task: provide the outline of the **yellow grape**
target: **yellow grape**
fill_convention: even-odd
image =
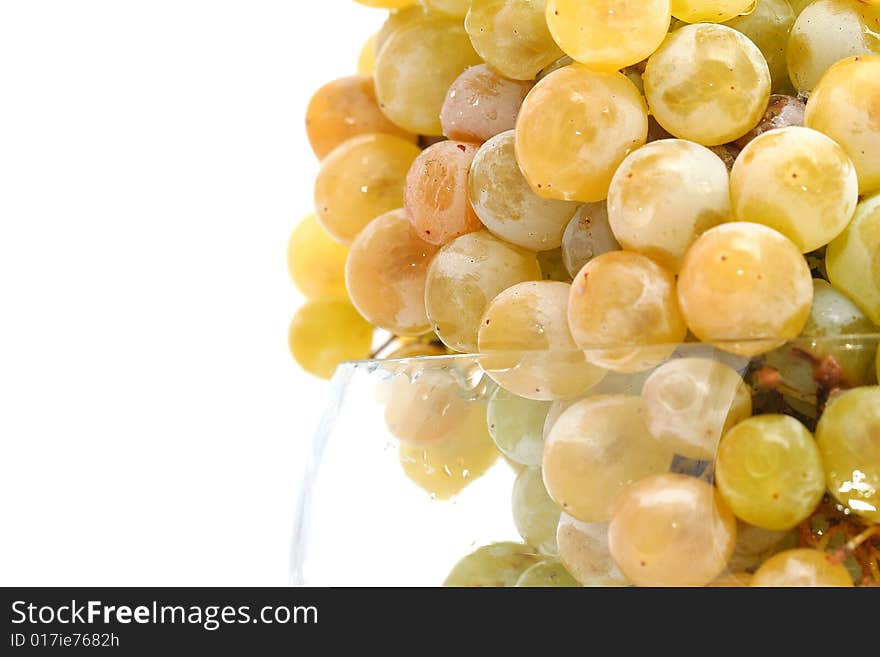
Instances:
[[[788,0],[790,4],[796,15],[799,15],[805,8],[817,0]]]
[[[678,273],[686,251],[704,231],[730,219],[730,192],[728,171],[722,160],[707,148],[686,140],[667,139],[650,143],[629,155],[614,175],[609,192],[608,214],[611,227],[618,242],[626,249],[642,253],[674,273]]]
[[[316,376],[327,379],[331,378],[338,365],[346,361],[366,359],[369,355],[373,336],[373,327],[362,318],[357,311],[347,300],[337,299],[323,299],[308,302],[297,311],[290,326],[288,340],[290,350],[295,359],[303,369]]]
[[[547,0],[546,16],[549,29],[558,45],[575,60],[595,70],[611,72],[641,62],[654,52],[666,37],[670,21],[670,0],[569,0]]]
[[[497,135],[482,146],[473,161],[468,181],[469,198],[473,208],[481,221],[491,232],[502,239],[533,251],[544,251],[557,248],[562,244],[564,230],[578,209],[578,203],[545,198],[534,193],[520,170],[515,153],[515,132],[511,130]]]
[[[375,53],[377,57],[381,49],[392,35],[399,30],[413,23],[425,20],[428,16],[424,7],[418,4],[412,4],[412,5],[389,13],[388,17],[376,35],[376,48]]]
[[[560,560],[566,569],[582,586],[593,587],[620,587],[629,586],[629,582],[619,569],[611,556],[608,544],[608,522],[584,523],[564,513],[560,517],[557,534],[557,541]]]
[[[795,549],[779,553],[768,560],[756,571],[751,582],[751,587],[853,587],[852,577],[843,565],[831,562],[829,555],[819,550],[807,549]]]
[[[759,48],[766,59],[771,76],[774,91],[791,90],[791,85],[788,74],[787,53],[787,46],[790,33],[796,19],[796,15],[788,0],[756,0],[755,10],[726,22],[725,25],[745,34]]]
[[[333,151],[323,162],[315,183],[315,203],[317,219],[336,240],[349,245],[361,230],[373,219],[403,205],[403,195],[406,176],[412,164],[421,152],[416,145],[397,137],[379,134],[360,135],[349,140]]]
[[[390,134],[415,143],[416,137],[395,125],[382,113],[377,102],[372,77],[365,75],[358,75],[335,80],[321,87],[312,98],[307,109],[306,120],[307,135],[315,153],[322,160],[337,147],[355,136],[372,133]]]
[[[761,224],[735,222],[720,225],[704,233],[687,253],[678,282],[678,296],[687,325],[701,341],[714,343],[721,349],[742,355],[750,356],[771,350],[798,336],[808,321],[813,295],[813,285],[809,266],[796,245],[783,235]]]
[[[395,210],[378,217],[365,227],[352,244],[345,270],[346,286],[353,304],[365,318],[378,327],[400,336],[416,336],[429,332],[430,326],[425,307],[425,282],[430,261],[438,249],[418,237],[403,210]]]
[[[467,181],[471,165],[478,150],[478,145],[448,140],[437,143],[425,149],[413,163],[407,175],[404,193],[404,206],[414,229],[421,239],[431,244],[441,246],[465,234],[479,230],[483,226],[476,215],[468,197]]]
[[[416,341],[404,344],[385,357],[386,360],[396,360],[425,357],[445,356],[449,354],[445,348],[435,343]]]
[[[523,573],[515,585],[517,587],[536,587],[540,588],[563,587],[579,587],[578,583],[559,561],[547,560],[532,566]]]
[[[437,335],[451,349],[462,352],[475,352],[478,347],[478,333],[482,316],[493,299],[504,290],[520,282],[542,279],[542,275],[535,255],[496,238],[487,231],[480,231],[459,237],[441,249],[434,258],[429,268],[426,287],[426,304],[429,318]]]
[[[331,298],[343,298],[347,296],[345,285],[345,264],[348,254],[348,250],[330,237],[318,222],[314,215],[310,214],[302,220],[292,233],[288,243],[287,260],[288,270],[292,280],[303,295],[310,299]]]
[[[857,514],[874,523],[880,523],[880,386],[855,388],[833,398],[819,421],[816,437],[824,465],[828,489],[840,502]]]
[[[462,18],[466,15],[469,9],[471,0],[420,0],[422,4],[429,10],[447,14],[454,17]]]
[[[475,49],[488,64],[508,78],[520,80],[532,80],[543,69],[555,61],[563,54],[552,38],[545,19],[545,0],[473,0],[464,25]]]
[[[761,223],[777,230],[793,241],[805,253],[812,252],[829,243],[845,229],[853,217],[858,200],[858,181],[852,161],[838,144],[821,133],[804,127],[792,126],[764,133],[751,141],[736,160],[731,175],[731,198],[734,220]]]
[[[374,34],[365,41],[359,54],[357,65],[357,71],[359,75],[365,75],[372,76],[375,71],[375,63],[377,47],[377,35]]]
[[[532,87],[532,83],[506,79],[487,65],[477,65],[469,68],[462,73],[449,88],[441,112],[441,122],[444,135],[450,139],[469,142],[482,143],[501,133],[514,128],[522,102]]]
[[[646,413],[646,423],[653,436],[678,454],[696,460],[714,460],[720,437],[731,427],[750,416],[752,412],[751,391],[737,371],[716,360],[700,358],[678,358],[663,364],[652,373],[645,383],[642,392]]]
[[[767,106],[771,91],[770,71],[763,55],[756,45],[741,33],[729,27],[707,23],[701,23],[680,28],[670,34],[659,49],[649,58],[643,78],[647,100],[653,115],[661,126],[674,136],[709,146],[714,146],[733,141],[741,137],[758,124]]]
[[[411,132],[427,135],[442,135],[440,113],[449,87],[466,68],[482,62],[473,49],[461,21],[448,17],[434,15],[410,22],[392,33],[381,47],[377,57],[375,79],[377,95],[382,110],[394,123]]]
[[[634,84],[623,73],[596,73],[578,63],[557,70],[540,81],[527,96],[519,115],[516,128],[516,155],[523,173],[535,192],[542,197],[573,201],[594,202],[604,200],[616,169],[628,154],[645,143],[648,129],[647,109],[644,99]]]
[[[552,281],[537,281],[517,284],[503,291],[490,303],[481,320],[478,337],[479,352],[492,354],[481,359],[482,366],[500,386],[522,397],[544,401],[573,398],[584,393],[604,377],[604,371],[588,363],[571,336],[567,316],[570,284]]]
[[[672,452],[652,437],[645,426],[643,405],[640,398],[623,395],[606,395],[587,398],[572,405],[557,419],[546,439],[543,466],[544,477],[548,492],[565,513],[585,522],[607,521],[611,515],[611,506],[618,493],[628,484],[650,475],[666,472],[672,461]]]
[[[721,495],[737,517],[752,525],[771,530],[784,530],[793,528],[811,515],[818,505],[825,491],[824,474],[818,448],[812,435],[797,419],[784,415],[762,415],[745,420],[724,435],[721,441],[716,462],[716,481]]]
[[[425,447],[436,444],[453,435],[470,415],[473,406],[464,398],[456,380],[447,370],[426,368],[422,369],[405,367],[391,378],[384,393],[386,406],[384,417],[390,433],[400,441],[415,447]]]
[[[674,17],[688,23],[711,22],[719,23],[729,20],[741,14],[747,14],[754,5],[756,0],[671,0],[671,12]]]
[[[676,296],[674,275],[647,257],[639,254],[625,251],[613,251],[593,259],[585,265],[572,284],[568,310],[568,322],[574,341],[585,350],[589,361],[602,367],[624,373],[641,371],[652,367],[669,355],[676,344],[684,341],[687,331]]]
[[[496,543],[481,548],[460,560],[445,581],[443,586],[450,587],[513,587],[528,569],[544,560],[526,545],[514,543]]]
[[[838,289],[852,299],[861,310],[876,324],[880,325],[880,260],[877,256],[880,251],[880,194],[862,200],[857,209],[854,218],[846,230],[830,244],[827,250],[825,263],[830,281]]]
[[[540,468],[524,468],[518,475],[514,484],[512,496],[512,508],[514,521],[519,532],[525,542],[543,555],[557,555],[556,535],[561,511],[547,493]]]
[[[736,538],[736,520],[711,485],[699,479],[679,474],[659,474],[641,480],[625,488],[616,501],[609,529],[609,545],[611,553],[624,575],[636,586],[705,586],[721,575],[734,549]]]
[[[831,137],[845,149],[851,158],[858,174],[860,194],[869,194],[880,190],[880,121],[876,110],[880,103],[880,55],[849,58],[839,62],[830,68],[814,90],[808,102],[805,117],[806,125]]]
[[[357,3],[369,7],[391,9],[399,9],[408,7],[417,3],[419,0],[353,0]]]

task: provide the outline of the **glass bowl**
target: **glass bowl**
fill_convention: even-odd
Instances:
[[[442,586],[462,558],[487,545],[518,543],[524,559],[501,575],[474,579],[477,584],[511,585],[528,565],[557,557],[554,511],[539,518],[522,507],[524,470],[541,466],[545,439],[563,419],[571,425],[574,406],[585,411],[574,426],[604,443],[599,468],[603,486],[582,485],[594,494],[565,509],[585,522],[561,516],[564,525],[596,533],[596,544],[568,557],[567,570],[578,570],[579,585],[628,585],[607,550],[607,516],[623,490],[645,477],[670,472],[714,483],[715,450],[723,433],[751,413],[792,415],[812,432],[826,405],[848,388],[876,385],[878,335],[716,345],[692,343],[662,347],[424,357],[404,360],[355,362],[340,366],[332,382],[330,402],[311,445],[295,526],[290,579],[295,586]],[[826,492],[818,512],[785,531],[763,531],[736,519],[737,544],[712,582],[748,583],[749,573],[774,552],[799,546],[836,551],[858,529],[877,527],[838,490],[836,496]],[[600,396],[633,410],[654,441],[669,451],[668,461],[621,467],[641,449],[655,450],[632,437],[645,431],[589,415]],[[858,584],[871,568],[850,553],[844,563]],[[824,535],[836,524],[848,529],[831,541]],[[880,431],[872,439],[872,460],[880,453]],[[520,508],[514,518],[513,488],[517,486]],[[460,572],[447,583],[468,583]],[[716,523],[717,509],[702,520]],[[874,477],[880,462],[865,468]]]

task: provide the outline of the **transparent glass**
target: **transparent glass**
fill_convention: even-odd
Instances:
[[[648,396],[676,412],[664,418],[644,417],[658,441],[672,438],[668,471],[693,476],[713,484],[714,448],[729,425],[753,414],[780,413],[796,417],[812,432],[827,402],[846,388],[876,385],[878,335],[794,340],[774,348],[769,342],[714,346],[692,343],[640,350],[631,347],[586,351],[589,361],[628,371],[592,371],[584,390],[573,399],[533,401],[535,412],[547,414],[537,446],[505,444],[505,436],[486,437],[500,420],[521,421],[502,404],[496,405],[487,421],[487,411],[500,386],[510,385],[523,395],[522,381],[561,372],[567,378],[579,376],[572,367],[588,367],[582,352],[462,355],[348,363],[339,368],[332,383],[331,398],[313,442],[302,487],[292,549],[291,578],[293,585],[324,586],[440,586],[461,559],[482,546],[500,542],[525,542],[512,513],[512,490],[523,465],[540,466],[544,440],[573,402],[610,395],[644,405]],[[702,388],[685,377],[679,385],[675,372],[682,359],[700,359],[707,374]],[[708,442],[695,450],[675,438],[676,432],[687,434],[699,423],[705,423]],[[717,373],[735,371],[752,402],[744,411],[743,395]],[[779,544],[791,547],[804,546],[796,527]],[[539,559],[553,554],[553,550],[529,546]],[[620,453],[609,461],[609,469],[628,456]],[[625,487],[646,473],[641,473],[620,485]],[[742,567],[731,564],[719,576]],[[850,512],[837,503],[837,510],[847,516]],[[837,502],[827,494],[824,505]],[[536,423],[533,415],[521,422]]]

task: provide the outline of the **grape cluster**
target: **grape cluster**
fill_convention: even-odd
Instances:
[[[355,0],[390,11],[387,22],[361,51],[357,75],[330,82],[316,93],[307,111],[307,134],[321,166],[315,186],[315,212],[295,228],[287,258],[292,279],[308,299],[290,327],[290,350],[305,370],[328,378],[340,361],[389,356],[379,397],[406,476],[437,499],[454,498],[502,458],[518,472],[512,498],[514,521],[524,542],[488,545],[459,561],[446,583],[455,586],[770,586],[880,584],[880,393],[876,336],[880,322],[880,0]],[[480,384],[465,391],[458,367],[402,358],[472,353]],[[374,328],[388,334],[387,347],[373,353]]]

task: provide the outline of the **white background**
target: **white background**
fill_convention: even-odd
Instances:
[[[298,371],[286,351],[287,324],[300,301],[285,273],[286,239],[298,219],[311,210],[311,186],[317,167],[304,135],[303,114],[311,93],[325,81],[353,73],[361,43],[382,24],[383,14],[344,0],[1,0],[0,5],[0,513],[0,585],[285,585],[294,503],[306,445],[327,395],[327,386]]]

